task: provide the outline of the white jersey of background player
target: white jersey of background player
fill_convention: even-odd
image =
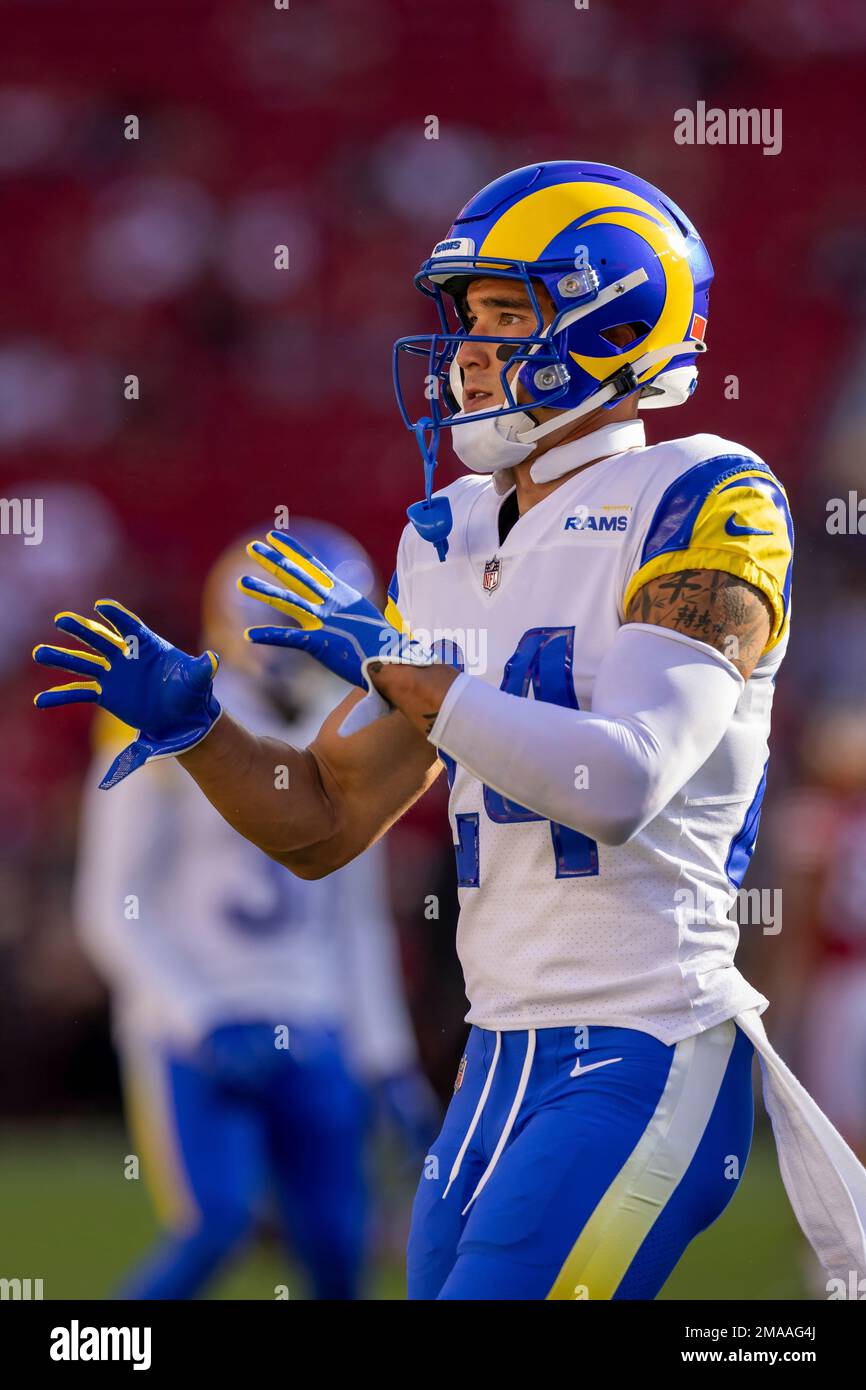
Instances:
[[[341,1029],[355,1070],[367,1083],[398,1074],[417,1064],[416,1046],[403,992],[384,849],[377,846],[328,879],[313,883],[298,879],[232,830],[173,761],[162,761],[109,797],[99,792],[95,775],[84,792],[75,913],[86,950],[111,986],[115,1030],[121,1043],[134,1046],[148,1039],[189,1051],[213,1028],[232,1021],[273,1020]],[[261,736],[307,742],[340,695],[339,683],[306,657],[281,662],[277,672],[240,638],[246,604],[233,585],[241,548],[232,547],[216,566],[205,592],[205,633],[224,655],[217,681],[221,694]],[[107,745],[125,741],[129,731],[106,718],[97,737],[96,764],[104,762]]]

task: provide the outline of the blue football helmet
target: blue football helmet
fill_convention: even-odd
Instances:
[[[639,391],[641,408],[679,405],[689,398],[697,383],[696,356],[703,351],[713,266],[697,230],[677,205],[649,183],[613,166],[565,161],[525,166],[493,181],[472,198],[417,273],[414,283],[437,307],[439,331],[400,338],[394,346],[394,387],[404,423],[415,432],[425,464],[426,500],[408,511],[413,523],[444,557],[451,518],[446,499],[431,498],[440,429],[544,406],[565,412],[533,431],[532,439],[596,409],[609,407]],[[480,339],[498,343],[504,404],[490,411],[462,415],[462,374],[454,358],[468,331],[464,298],[469,281],[483,276],[521,281],[537,316],[536,328],[529,337]],[[425,413],[415,417],[407,404],[400,374],[405,356],[426,358]],[[554,304],[554,317],[546,326],[535,289],[540,282]],[[617,346],[611,331],[626,324],[635,335],[626,347]]]

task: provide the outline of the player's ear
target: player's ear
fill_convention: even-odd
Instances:
[[[604,330],[600,335],[613,346],[622,349],[627,347],[640,336],[639,328],[644,326],[627,323],[623,323]]]

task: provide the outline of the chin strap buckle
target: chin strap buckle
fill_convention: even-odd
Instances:
[[[602,386],[613,386],[614,394],[610,399],[609,404],[631,394],[638,389],[640,384],[637,379],[632,363],[625,363],[601,383]]]

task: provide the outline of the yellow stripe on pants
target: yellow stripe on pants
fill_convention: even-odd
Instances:
[[[124,1098],[128,1128],[141,1162],[149,1193],[159,1220],[165,1227],[177,1231],[189,1230],[199,1223],[200,1213],[188,1184],[175,1125],[166,1064],[159,1056],[142,1048],[124,1053],[122,1060]]]
[[[736,1024],[731,1019],[705,1032],[677,1043],[665,1087],[654,1113],[637,1145],[582,1229],[547,1296],[548,1300],[609,1300],[615,1294],[643,1242],[693,1160],[716,1103],[736,1036]]]

